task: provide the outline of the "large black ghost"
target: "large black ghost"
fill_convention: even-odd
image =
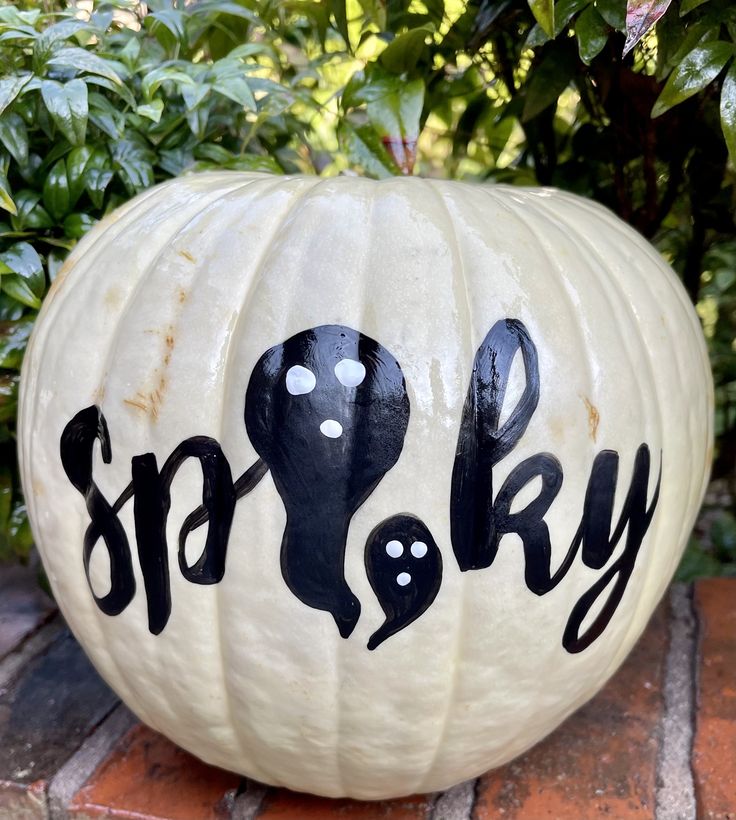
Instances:
[[[380,343],[346,326],[326,325],[301,332],[266,351],[255,365],[246,393],[245,422],[249,439],[270,470],[287,512],[287,520],[281,546],[281,570],[288,587],[305,605],[331,613],[343,638],[351,634],[360,616],[360,603],[349,588],[344,575],[344,556],[348,529],[353,515],[400,456],[409,419],[409,403],[402,371],[395,357]]]

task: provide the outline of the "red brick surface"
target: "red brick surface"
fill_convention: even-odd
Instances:
[[[697,663],[697,707],[696,728],[693,749],[693,769],[700,817],[716,820],[734,820],[736,816],[736,583],[729,579],[712,579],[696,583],[694,597],[695,610],[699,626],[699,641]]]
[[[216,820],[229,817],[226,793],[237,789],[241,779],[235,775],[207,766],[146,727],[139,725],[126,734],[86,784],[73,798],[69,813],[70,818],[110,817],[134,820]]]
[[[432,803],[426,796],[415,796],[397,800],[369,803],[350,800],[332,800],[299,794],[284,790],[270,792],[258,816],[258,820],[336,820],[344,817],[349,820],[377,820],[381,818],[390,818],[390,820],[423,820],[429,816]]]
[[[540,820],[544,818],[583,820],[593,817],[628,818],[653,818],[656,792],[656,768],[659,729],[664,707],[662,693],[668,633],[665,608],[661,607],[629,658],[603,691],[560,727],[554,734],[516,761],[481,778],[473,817],[478,820],[503,817],[512,820]]]

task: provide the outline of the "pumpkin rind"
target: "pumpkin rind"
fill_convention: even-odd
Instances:
[[[70,626],[105,679],[143,720],[204,760],[272,784],[325,795],[375,799],[441,789],[507,761],[538,741],[599,689],[628,654],[673,575],[702,500],[712,455],[712,382],[699,322],[676,276],[649,244],[602,207],[566,193],[413,179],[277,178],[259,174],[207,173],[171,181],[144,193],[105,219],[74,249],[43,306],[24,362],[19,415],[19,454],[29,516],[52,588]],[[177,569],[176,534],[183,519],[201,503],[202,471],[187,462],[173,480],[168,528],[171,616],[159,635],[149,629],[131,502],[119,514],[132,550],[137,590],[132,602],[116,617],[99,612],[88,587],[81,556],[88,517],[83,498],[67,480],[58,453],[64,425],[83,407],[96,404],[105,415],[113,449],[109,465],[95,451],[94,478],[107,499],[116,499],[130,481],[132,457],[153,452],[161,464],[180,442],[194,435],[217,440],[237,477],[259,458],[244,428],[244,399],[252,371],[263,352],[307,328],[346,325],[385,345],[402,367],[411,410],[402,453],[351,519],[345,554],[345,579],[362,606],[351,637],[342,639],[329,613],[303,604],[285,585],[278,553],[287,517],[270,472],[235,508],[224,577],[215,585],[190,584]],[[620,465],[613,520],[617,522],[640,443],[651,451],[648,499],[652,499],[661,457],[661,496],[622,600],[602,635],[581,653],[567,653],[560,642],[573,605],[601,575],[577,559],[555,590],[536,596],[525,586],[523,553],[517,535],[506,535],[491,567],[461,573],[453,554],[450,527],[451,482],[461,417],[477,348],[495,322],[507,318],[522,322],[538,350],[540,402],[516,448],[493,469],[496,488],[523,459],[549,451],[563,464],[564,484],[545,517],[552,537],[552,567],[559,565],[578,527],[593,459],[606,448],[619,453]],[[380,520],[407,513],[426,523],[442,555],[442,584],[427,611],[370,651],[366,643],[386,619],[367,576],[363,548]],[[104,593],[108,569],[102,543],[93,552],[90,570],[94,591]],[[186,554],[196,559],[206,528],[191,535]],[[520,395],[521,371],[516,368],[507,402]],[[524,490],[517,500],[520,508],[534,496]]]

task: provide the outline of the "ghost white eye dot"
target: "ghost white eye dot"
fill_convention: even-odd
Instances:
[[[365,366],[361,362],[347,358],[341,360],[335,365],[334,372],[339,382],[346,387],[358,387],[363,381],[366,374]]]
[[[286,387],[288,392],[293,395],[302,395],[311,392],[316,387],[316,376],[308,369],[300,365],[296,365],[289,368],[286,375]]]

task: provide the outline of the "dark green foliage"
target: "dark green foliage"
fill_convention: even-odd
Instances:
[[[172,175],[210,167],[330,173],[351,169],[377,177],[417,170],[424,174],[562,187],[603,202],[657,244],[680,275],[703,320],[713,362],[717,399],[715,475],[733,486],[736,463],[736,232],[734,221],[736,137],[736,6],[728,0],[420,0],[294,0],[289,3],[259,0],[154,0],[144,7],[132,0],[96,1],[92,13],[57,0],[0,7],[0,207],[0,383],[0,464],[6,465],[0,484],[0,555],[27,550],[28,538],[14,466],[13,443],[18,366],[35,313],[67,250],[99,217],[138,191]],[[706,531],[687,557],[697,573],[734,562],[733,549],[719,546],[716,534]]]

